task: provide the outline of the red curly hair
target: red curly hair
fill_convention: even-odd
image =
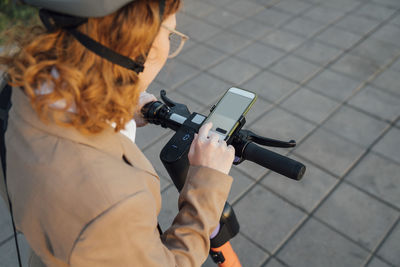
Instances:
[[[15,29],[10,39],[11,48],[6,55],[0,56],[0,65],[6,66],[5,70],[11,79],[10,85],[22,87],[26,95],[30,98],[32,106],[43,122],[51,121],[59,125],[76,127],[83,134],[95,134],[110,126],[110,122],[116,124],[115,131],[123,129],[126,123],[130,121],[136,111],[139,96],[138,83],[138,74],[132,71],[111,63],[88,50],[63,29],[49,34],[41,25],[25,29],[24,34],[17,34]],[[88,22],[79,26],[78,30],[104,45],[125,56],[135,59],[141,57],[145,58],[160,28],[159,7],[159,0],[138,0],[128,4],[111,15],[99,18],[89,18]],[[181,5],[181,0],[166,0],[164,18],[177,12]],[[38,94],[34,91],[45,84],[50,84],[53,90],[47,94]],[[63,99],[66,103],[65,109],[55,109],[51,104]],[[60,75],[56,78],[50,71],[55,68]],[[73,104],[76,112],[67,112]],[[19,49],[15,52],[16,43]]]

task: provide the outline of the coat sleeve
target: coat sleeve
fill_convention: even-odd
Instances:
[[[215,170],[203,167],[196,167],[190,166],[187,180],[180,194],[178,203],[179,211],[170,228],[166,230],[164,234],[160,236],[157,229],[157,219],[156,204],[150,192],[142,191],[135,194],[115,205],[102,214],[85,227],[77,241],[72,251],[69,261],[71,267],[92,266],[200,266],[205,260],[209,251],[209,237],[217,225],[230,189],[232,181],[231,177]]]

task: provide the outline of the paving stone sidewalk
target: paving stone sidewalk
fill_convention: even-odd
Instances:
[[[256,92],[259,98],[248,115],[246,127],[262,135],[283,140],[296,139],[298,146],[294,149],[280,149],[274,150],[303,162],[308,168],[302,182],[292,181],[249,162],[244,163],[232,169],[231,174],[235,180],[228,200],[234,207],[242,230],[231,242],[244,266],[366,266],[375,267],[400,266],[400,12],[400,0],[185,0],[183,10],[178,17],[178,29],[191,37],[180,55],[168,63],[149,90],[158,96],[161,88],[167,90],[169,98],[185,103],[194,111],[207,114],[210,107],[230,86],[237,86]],[[160,174],[163,205],[159,220],[163,229],[170,225],[177,210],[177,192],[158,158],[159,151],[174,133],[156,126],[148,126],[138,130],[137,142]],[[0,266],[16,266],[11,229],[3,202],[0,202]],[[23,240],[23,257],[26,262],[28,247]],[[209,258],[203,266],[215,266]]]

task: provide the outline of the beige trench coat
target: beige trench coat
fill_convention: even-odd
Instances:
[[[111,128],[96,136],[84,136],[72,128],[65,128],[52,124],[45,124],[39,120],[24,93],[19,88],[13,88],[12,107],[10,111],[9,124],[6,134],[8,185],[14,212],[17,229],[24,234],[34,252],[46,266],[200,266],[207,257],[209,250],[209,237],[212,231],[216,227],[231,186],[232,177],[208,168],[191,166],[186,183],[179,197],[179,211],[171,227],[160,237],[157,228],[157,216],[160,212],[161,202],[159,178],[150,163],[136,145],[120,133],[115,133]],[[39,261],[36,256],[33,261]],[[4,184],[2,190],[4,195]]]

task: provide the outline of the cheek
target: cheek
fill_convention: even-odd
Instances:
[[[168,35],[164,38],[162,38],[162,40],[160,42],[161,45],[160,48],[161,51],[160,52],[162,51],[162,53],[161,57],[164,64],[168,57],[170,48],[170,43]]]
[[[170,46],[168,37],[161,41],[159,37],[149,52],[148,58],[145,63],[145,67],[144,72],[139,74],[140,83],[141,90],[146,90],[148,86],[155,78],[165,64],[167,60]]]

